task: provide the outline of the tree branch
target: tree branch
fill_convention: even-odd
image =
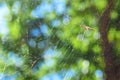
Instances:
[[[115,71],[114,58],[113,60],[114,56],[113,58],[112,48],[108,39],[108,27],[110,19],[110,13],[113,7],[113,4],[114,0],[108,0],[108,4],[106,9],[102,15],[99,20],[99,29],[101,37],[101,40],[103,52],[104,56],[105,66],[106,80],[116,80],[115,73],[116,75]]]

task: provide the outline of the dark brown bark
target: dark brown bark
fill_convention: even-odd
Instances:
[[[113,4],[114,0],[108,0],[108,4],[106,9],[100,18],[99,23],[99,29],[101,37],[102,48],[103,50],[105,64],[105,68],[106,80],[119,80],[115,78],[117,78],[116,75],[116,70],[114,69],[116,69],[113,55],[112,50],[112,48],[108,39],[108,27],[110,19],[110,14],[112,7],[113,9]]]

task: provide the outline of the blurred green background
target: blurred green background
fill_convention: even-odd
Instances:
[[[105,78],[104,67],[104,62],[101,45],[100,44],[100,37],[99,30],[98,21],[105,9],[107,4],[107,0],[4,0],[0,2],[0,80],[102,80]],[[110,42],[114,45],[114,52],[116,57],[119,57],[120,53],[120,16],[120,1],[116,0],[114,8],[111,12],[111,18],[108,37]],[[87,30],[83,29],[80,25],[84,25],[89,26],[95,30]]]

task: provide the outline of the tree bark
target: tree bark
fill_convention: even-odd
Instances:
[[[113,4],[114,0],[108,0],[107,8],[106,9],[102,15],[99,20],[99,29],[101,37],[101,41],[102,47],[104,58],[105,64],[105,68],[106,80],[117,80],[119,79],[115,79],[117,78],[116,75],[116,71],[114,57],[112,51],[112,46],[111,46],[109,41],[108,38],[108,27],[110,19],[110,13],[113,7]]]

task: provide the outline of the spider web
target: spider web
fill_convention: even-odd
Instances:
[[[26,71],[28,75],[29,74],[36,74],[42,70],[47,72],[49,72],[43,75],[45,76],[40,77],[40,79],[45,80],[45,77],[50,78],[47,80],[53,79],[51,76],[57,75],[61,80],[72,80],[72,78],[76,75],[80,76],[77,73],[87,74],[88,72],[88,68],[90,64],[89,60],[87,56],[87,55],[82,56],[85,50],[82,49],[82,47],[81,45],[79,49],[76,49],[73,43],[74,40],[80,43],[82,44],[80,45],[86,44],[85,46],[90,43],[89,38],[91,37],[98,41],[98,42],[92,44],[96,44],[97,47],[99,47],[99,41],[100,36],[98,32],[97,33],[97,28],[94,27],[95,24],[88,20],[88,22],[86,15],[84,18],[80,19],[82,21],[77,21],[72,24],[72,19],[76,18],[77,17],[70,16],[68,12],[63,10],[64,11],[60,11],[60,9],[55,8],[57,7],[53,7],[55,12],[56,12],[55,17],[51,20],[53,21],[47,20],[45,16],[49,17],[45,14],[50,14],[51,11],[47,9],[48,5],[50,9],[51,5],[50,4],[46,4],[47,1],[43,1],[38,7],[31,12],[32,16],[36,19],[31,20],[27,20],[27,26],[28,29],[26,33],[27,37],[25,35],[25,39],[21,39],[27,43],[28,49],[30,51],[26,51],[27,54],[22,54],[24,60],[25,59],[28,61],[24,67],[23,71]],[[83,25],[89,26],[96,29],[94,30],[96,31],[85,30],[79,26],[82,24]],[[94,61],[98,62],[101,58],[103,56],[99,54],[97,55],[93,55],[89,57],[92,58],[93,56]],[[78,63],[82,64],[82,68],[80,65],[81,70],[75,70],[71,67],[75,67],[74,63],[75,64],[79,64]],[[10,66],[6,64],[5,63],[1,69],[2,70],[1,73],[4,73],[6,69]],[[101,78],[103,73],[102,72],[101,70],[97,70],[95,74],[96,75]],[[54,6],[57,4],[64,2],[63,0],[58,1],[58,2],[53,0],[53,3],[51,0],[51,4]],[[35,15],[34,16],[35,10],[39,9],[40,7],[40,11]],[[64,32],[68,30],[68,36],[70,33],[70,36],[66,38],[66,32]],[[6,42],[5,41],[3,36],[2,39],[2,43]],[[78,60],[79,61],[75,63],[76,58],[78,58]],[[43,8],[42,10],[43,6],[41,7],[40,5],[44,5],[44,10]],[[98,72],[99,74],[100,72],[101,76],[97,75]],[[79,78],[74,78],[79,80],[81,78],[77,77]],[[18,56],[17,54],[15,59],[19,57]],[[13,63],[16,64],[18,63],[14,62],[14,61],[13,59]],[[95,17],[97,15],[98,17],[97,13],[95,13]],[[96,48],[92,50],[96,51]],[[99,55],[100,59],[95,57],[98,57]],[[47,11],[48,12],[44,12],[46,9]],[[17,65],[20,66],[23,64],[21,62],[21,65]],[[85,14],[86,14],[86,12],[82,12]],[[116,5],[118,6],[118,2]],[[86,5],[85,5],[86,7],[88,6]],[[90,54],[89,51],[88,54]],[[71,59],[70,60],[70,61],[67,60]],[[42,14],[37,14],[40,13]],[[80,30],[75,30],[78,29]],[[13,54],[15,53],[10,53]],[[79,62],[80,61],[81,59],[81,62]]]

